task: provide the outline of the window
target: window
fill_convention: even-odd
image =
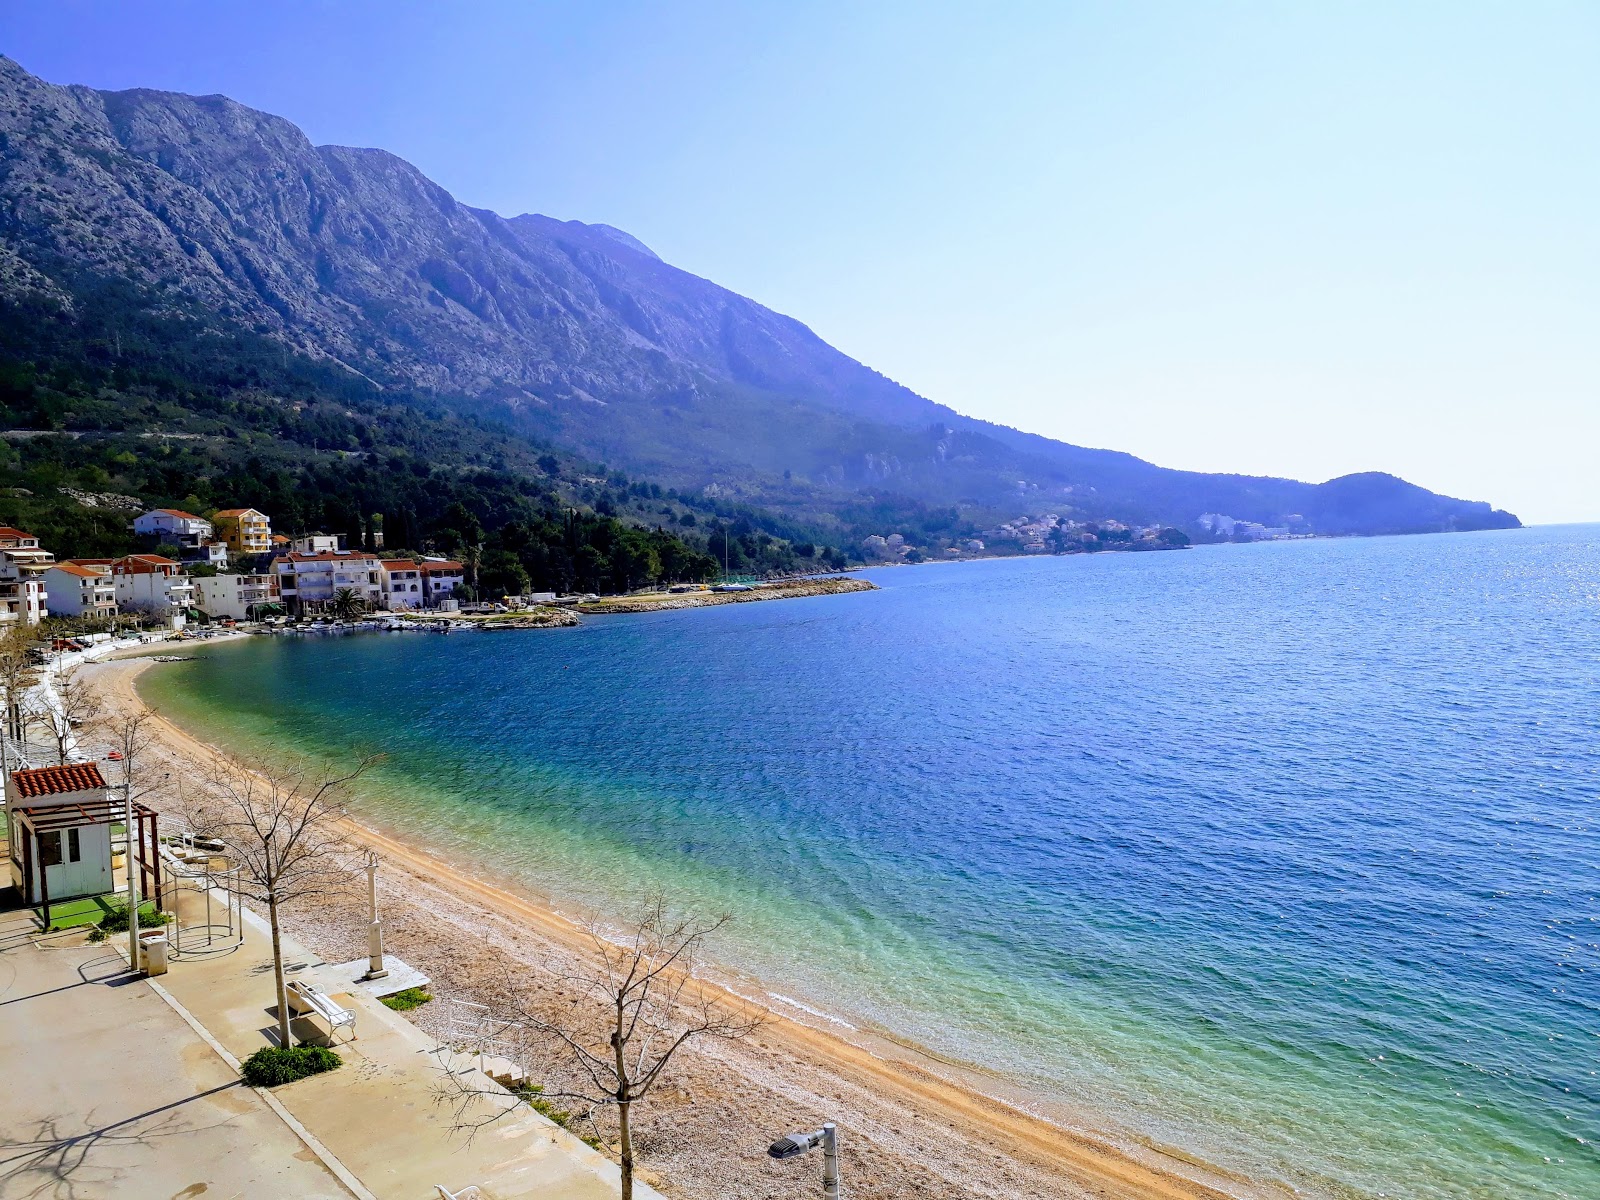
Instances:
[[[76,863],[81,861],[80,831],[75,827],[66,831],[67,841],[67,862]]]
[[[62,839],[59,831],[53,831],[37,835],[40,867],[58,866],[62,863]]]

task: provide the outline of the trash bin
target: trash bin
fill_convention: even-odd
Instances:
[[[141,965],[147,975],[154,976],[167,973],[169,941],[163,931],[140,935]]]

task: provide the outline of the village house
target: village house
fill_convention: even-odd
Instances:
[[[453,610],[459,606],[455,591],[464,585],[464,565],[457,561],[434,558],[424,558],[420,565],[426,609]]]
[[[213,527],[210,521],[181,510],[171,509],[157,509],[140,515],[134,522],[135,533],[160,543],[169,543],[182,547],[195,548],[213,539]]]
[[[291,552],[272,560],[272,571],[277,577],[282,602],[297,616],[323,612],[340,589],[351,588],[368,609],[381,608],[383,582],[381,561],[374,555],[345,552],[302,553]]]
[[[413,610],[423,608],[422,575],[419,565],[411,559],[382,560],[381,567],[383,576],[382,607],[391,610]]]
[[[37,625],[47,613],[48,595],[45,574],[54,563],[54,555],[40,548],[37,538],[21,530],[10,527],[0,527],[0,625],[19,624],[29,626]]]
[[[346,549],[344,536],[322,533],[310,533],[294,538],[291,544],[292,552],[309,555],[341,552]]]
[[[214,512],[212,519],[217,535],[235,557],[242,557],[268,553],[274,548],[270,520],[265,514],[251,508],[233,508]]]
[[[115,583],[109,569],[109,563],[103,566],[68,561],[53,565],[43,574],[48,596],[48,610],[51,615],[96,618],[104,619],[114,616],[117,611]]]
[[[215,619],[249,620],[258,618],[264,610],[280,607],[282,602],[278,574],[269,572],[260,574],[221,574],[211,577],[198,577],[191,580],[195,590],[194,607]]]
[[[138,554],[114,560],[111,565],[118,607],[123,611],[145,613],[165,619],[173,630],[185,628],[188,610],[193,605],[193,588],[191,580],[181,572],[180,564],[162,556],[151,554]]]

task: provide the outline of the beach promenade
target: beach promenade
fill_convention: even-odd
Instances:
[[[39,936],[30,912],[17,909],[0,915],[0,1056],[7,1078],[31,1083],[0,1090],[0,1198],[107,1195],[427,1198],[476,1186],[483,1200],[601,1200],[618,1194],[618,1168],[600,1154],[511,1098],[458,1058],[450,1064],[487,1095],[475,1102],[474,1120],[508,1111],[469,1139],[455,1128],[454,1109],[435,1100],[442,1077],[437,1043],[291,941],[284,946],[291,977],[315,982],[356,1015],[356,1040],[339,1034],[340,1069],[266,1092],[239,1081],[237,1062],[269,1042],[274,1020],[269,944],[260,921],[247,913],[244,943],[177,960],[159,980],[134,977],[114,941],[98,946]]]

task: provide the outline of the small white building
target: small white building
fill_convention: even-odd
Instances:
[[[213,527],[210,521],[182,510],[170,509],[157,509],[142,514],[134,520],[134,531],[143,536],[185,547],[196,547],[213,539]]]
[[[242,620],[255,619],[265,607],[281,605],[278,575],[274,573],[261,574],[221,574],[211,577],[197,577],[191,581],[194,588],[194,606],[212,618]]]
[[[117,613],[115,584],[109,566],[89,566],[69,561],[54,565],[45,572],[44,580],[48,593],[48,608],[51,615],[99,618],[109,618]]]
[[[113,806],[107,784],[94,763],[13,770],[5,789],[10,882],[29,906],[113,891],[110,829]]]
[[[321,533],[311,533],[292,539],[292,552],[307,555],[342,552],[345,548],[343,536]]]
[[[177,562],[159,555],[141,554],[114,560],[111,566],[118,606],[122,611],[143,613],[164,618],[174,631],[186,627],[188,609],[193,605],[193,587],[190,578],[183,574]]]

